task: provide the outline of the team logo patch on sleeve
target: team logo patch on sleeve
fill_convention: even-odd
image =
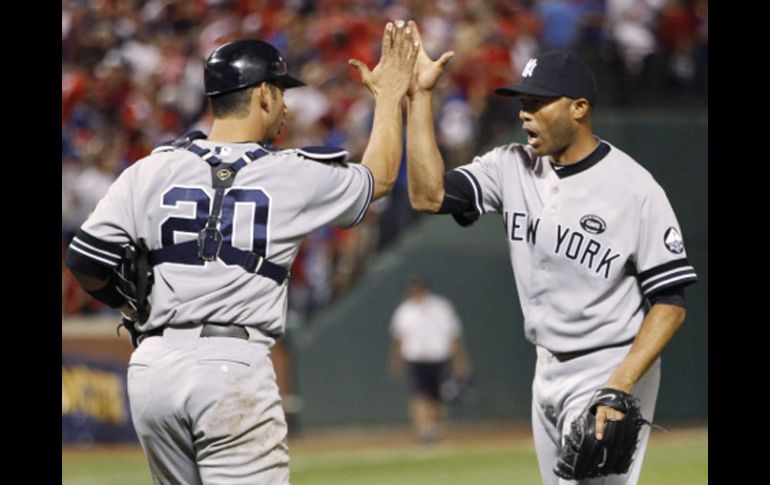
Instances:
[[[599,217],[595,215],[586,215],[581,218],[580,223],[581,227],[587,232],[593,234],[599,234],[603,233],[606,229],[606,223]]]
[[[669,251],[675,254],[680,254],[684,251],[684,247],[682,238],[676,228],[672,226],[666,230],[664,237],[664,242],[666,246]]]

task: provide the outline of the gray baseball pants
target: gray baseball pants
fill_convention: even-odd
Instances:
[[[195,485],[280,485],[289,483],[289,459],[286,441],[287,428],[269,352],[271,340],[250,328],[250,340],[226,337],[200,337],[198,328],[167,328],[163,335],[145,338],[133,353],[128,367],[128,392],[133,423],[147,458],[154,484]]]
[[[593,485],[635,485],[639,478],[650,431],[649,426],[644,426],[640,432],[638,447],[630,470],[625,475],[613,475],[579,482],[560,479],[553,471],[558,459],[562,437],[569,434],[572,421],[584,410],[595,390],[604,386],[611,374],[630,349],[631,345],[601,350],[560,363],[550,352],[541,347],[537,347],[537,360],[535,376],[533,381],[532,422],[535,446],[543,485],[566,485],[570,484]],[[660,359],[657,359],[637,383],[631,394],[640,399],[641,411],[644,418],[652,422],[660,380]]]

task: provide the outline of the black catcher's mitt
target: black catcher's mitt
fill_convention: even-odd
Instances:
[[[595,392],[587,407],[572,423],[569,435],[565,436],[554,472],[559,477],[570,480],[579,480],[613,474],[625,474],[629,469],[637,447],[639,433],[643,425],[651,423],[642,417],[637,398],[622,391],[609,388],[602,388]],[[625,414],[621,420],[606,420],[602,441],[597,440],[595,436],[596,428],[596,412],[599,405],[608,406]]]
[[[136,348],[138,344],[139,333],[135,326],[136,323],[143,323],[148,320],[151,309],[151,305],[148,298],[154,281],[153,274],[153,269],[149,261],[149,255],[150,251],[144,239],[140,238],[135,244],[128,244],[124,246],[124,258],[115,270],[116,282],[116,287],[118,291],[126,300],[128,308],[122,314],[123,318],[121,323],[118,327],[118,333],[121,327],[125,327],[131,335],[132,342]]]

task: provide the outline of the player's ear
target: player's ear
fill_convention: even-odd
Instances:
[[[570,112],[573,118],[577,121],[579,121],[586,118],[590,110],[590,106],[588,100],[584,98],[580,98],[572,101],[570,108]]]
[[[265,111],[269,111],[270,105],[270,96],[271,96],[269,83],[263,82],[254,89],[254,96],[256,96],[260,109]]]

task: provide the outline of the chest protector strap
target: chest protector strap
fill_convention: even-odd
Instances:
[[[198,264],[202,261],[212,261],[219,259],[227,264],[240,266],[247,272],[261,275],[282,284],[288,276],[288,270],[265,259],[264,255],[251,251],[245,251],[228,244],[223,244],[223,238],[220,230],[221,214],[225,191],[232,186],[238,171],[250,163],[269,153],[261,148],[248,152],[235,162],[227,164],[209,150],[193,144],[196,139],[205,138],[202,132],[193,132],[155,150],[168,150],[180,148],[190,151],[208,163],[211,169],[212,185],[215,190],[214,202],[205,227],[199,232],[197,240],[170,245],[150,252],[149,261],[153,266],[164,263]]]

